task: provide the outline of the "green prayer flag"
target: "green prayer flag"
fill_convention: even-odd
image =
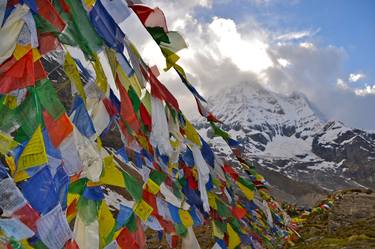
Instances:
[[[222,137],[224,140],[228,140],[230,137],[230,135],[215,124],[212,122],[210,122],[210,124],[213,130],[215,135],[218,136]]]
[[[242,177],[240,177],[238,178],[238,182],[239,182],[243,185],[251,190],[255,190],[255,187],[251,181],[246,179]]]
[[[140,99],[139,99],[137,94],[133,88],[132,86],[129,86],[128,92],[129,98],[130,98],[133,105],[134,110],[137,114],[139,111],[140,103],[141,103]]]
[[[62,114],[66,112],[66,111],[63,105],[59,99],[54,88],[51,83],[49,79],[45,79],[40,81],[36,88],[36,92],[38,96],[40,102],[43,108],[47,110],[49,114],[53,117],[54,120],[57,120]]]
[[[82,195],[83,192],[85,188],[88,181],[88,179],[86,178],[82,178],[69,184],[68,192],[73,194],[77,194]]]
[[[182,224],[174,223],[175,231],[176,229],[176,234],[182,237],[185,237],[187,233],[187,228]]]
[[[76,40],[80,47],[85,49],[87,53],[91,55],[93,51],[94,52],[98,50],[103,45],[103,41],[98,35],[91,24],[86,11],[83,6],[81,1],[73,0],[64,0],[69,5],[73,23],[74,26],[78,32],[74,35],[78,35]]]
[[[232,214],[229,208],[221,201],[217,198],[216,199],[217,209],[218,214],[222,217],[227,218],[232,216]]]
[[[170,42],[168,35],[167,35],[162,27],[146,27],[147,30],[155,41],[156,41],[158,45],[162,43],[161,42],[169,44]]]
[[[143,192],[141,184],[132,176],[128,174],[125,172],[123,172],[123,174],[127,191],[128,191],[135,201],[139,202],[142,198],[142,192]]]
[[[152,170],[154,171],[151,171],[149,176],[151,180],[153,180],[156,184],[161,185],[165,180],[167,176],[166,175],[164,172],[156,170]]]
[[[87,225],[93,222],[98,219],[98,214],[101,203],[101,201],[97,201],[84,198],[86,197],[81,196],[78,202],[77,207],[79,216],[82,218],[83,222]]]
[[[130,232],[136,232],[137,230],[136,215],[135,217],[134,213],[132,214],[131,215],[126,224],[126,226]]]

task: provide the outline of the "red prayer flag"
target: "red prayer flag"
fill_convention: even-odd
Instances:
[[[39,219],[40,217],[39,213],[28,204],[26,204],[26,205],[16,211],[13,215],[16,217],[23,223],[28,227],[35,232],[37,231],[36,223]]]
[[[54,120],[52,116],[46,111],[44,111],[43,114],[45,125],[47,129],[48,135],[54,147],[57,148],[65,138],[69,136],[73,131],[73,126],[69,118],[65,112],[61,117],[60,117],[56,120]]]
[[[60,45],[59,41],[58,40],[55,36],[50,33],[45,33],[43,34],[39,34],[38,37],[39,49],[41,54],[44,55],[51,51],[56,50]]]
[[[4,72],[0,74],[0,93],[8,93],[14,90],[31,86],[35,85],[35,79],[34,64],[33,59],[32,50],[31,50],[19,60],[12,65],[9,69]]]
[[[142,102],[140,105],[140,115],[144,124],[149,132],[152,128],[152,124],[151,117],[147,110],[143,104]]]
[[[57,29],[57,31],[61,32],[63,31],[65,27],[65,23],[49,0],[36,0],[36,2],[38,9],[38,14],[48,21],[49,23]]]
[[[224,172],[231,176],[235,181],[237,180],[239,176],[231,166],[225,165],[223,167]]]
[[[128,6],[133,9],[133,10],[136,14],[142,23],[144,25],[146,21],[149,16],[153,11],[153,9],[149,7],[142,5],[130,5],[132,6]]]
[[[172,106],[177,110],[179,111],[179,106],[178,102],[175,98],[170,92],[157,78],[150,69],[149,71],[149,81],[151,85],[151,95],[162,100],[163,100],[167,101],[165,102]]]
[[[130,98],[124,87],[120,83],[118,78],[116,78],[117,87],[118,87],[120,93],[121,105],[120,116],[127,122],[130,127],[135,133],[139,133],[141,125],[134,111],[134,109]]]
[[[246,214],[247,213],[245,209],[241,207],[237,206],[233,208],[232,207],[232,212],[234,216],[238,219],[242,219]]]
[[[129,231],[128,228],[123,228],[120,233],[116,239],[117,243],[121,249],[125,249],[132,248],[137,249],[139,248],[136,242],[136,241],[132,235]]]

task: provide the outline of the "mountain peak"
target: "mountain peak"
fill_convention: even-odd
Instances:
[[[349,187],[375,187],[375,136],[365,131],[346,127],[342,122],[334,120],[326,121],[302,93],[294,92],[287,96],[273,92],[254,82],[243,82],[230,88],[226,89],[211,97],[209,101],[212,105],[211,109],[223,122],[222,128],[227,131],[242,144],[248,157],[262,167],[275,171],[291,179],[317,185],[327,190],[332,190]],[[208,137],[212,138],[210,128],[203,120],[196,120],[196,125],[203,138]],[[230,151],[220,139],[213,138],[213,147],[225,157]],[[367,177],[363,172],[371,172]],[[360,171],[361,166],[365,171]]]

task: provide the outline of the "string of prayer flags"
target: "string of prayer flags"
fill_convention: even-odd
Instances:
[[[233,139],[220,125],[220,121],[209,111],[207,102],[189,81],[184,69],[178,65],[178,52],[188,46],[179,32],[168,30],[164,13],[161,9],[148,7],[139,1],[81,0],[0,0],[0,86],[0,209],[2,213],[0,220],[0,247],[9,248],[89,249],[146,248],[145,229],[150,228],[160,241],[165,239],[170,248],[200,248],[199,236],[195,236],[196,227],[202,227],[210,221],[212,225],[212,243],[215,249],[244,247],[261,248],[279,247],[294,231],[289,219],[278,203],[267,192],[265,180],[243,156],[239,142]],[[198,110],[210,123],[215,135],[224,139],[242,167],[238,168],[228,163],[227,156],[219,156],[201,136],[181,110],[178,100],[158,78],[160,74],[156,66],[150,67],[143,59],[136,45],[127,37],[123,22],[133,10],[159,47],[166,60],[166,72],[172,68],[195,98]]]

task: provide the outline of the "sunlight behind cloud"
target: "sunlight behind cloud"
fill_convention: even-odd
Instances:
[[[273,66],[273,63],[267,53],[268,45],[264,42],[256,38],[245,40],[237,30],[236,24],[233,20],[215,17],[209,25],[209,31],[215,35],[215,39],[214,42],[217,47],[217,52],[221,54],[222,57],[231,59],[238,67],[241,71],[250,71],[255,73],[259,73],[269,67]]]

